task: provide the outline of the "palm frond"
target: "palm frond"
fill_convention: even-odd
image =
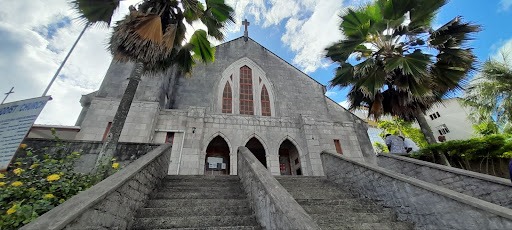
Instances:
[[[74,9],[78,12],[79,18],[84,20],[88,23],[95,24],[102,24],[110,26],[113,14],[118,9],[120,0],[74,0],[70,2],[70,3]]]

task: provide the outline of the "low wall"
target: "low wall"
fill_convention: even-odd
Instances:
[[[415,229],[512,229],[512,210],[463,194],[429,183],[413,178],[367,163],[354,161],[332,153],[323,152],[321,155],[325,172],[328,179],[342,186],[347,187],[357,192],[362,196],[370,198],[376,201],[381,205],[392,208],[396,211],[400,221],[405,221],[415,223]]]
[[[76,151],[82,153],[80,158],[75,162],[75,170],[79,172],[88,173],[92,170],[95,165],[97,158],[102,146],[103,142],[95,141],[75,141],[63,140],[59,142],[52,139],[27,139],[22,142],[37,151],[37,153],[54,153],[59,149],[65,150],[63,152],[70,153]],[[118,144],[115,157],[123,166],[149,152],[159,146],[158,144],[138,143],[125,143],[123,142]],[[57,146],[58,142],[62,145]],[[15,157],[20,155],[17,153]]]
[[[74,196],[65,202],[44,214],[21,229],[30,230],[50,229],[54,230],[61,229],[129,229],[133,222],[136,211],[143,206],[151,192],[160,181],[167,173],[171,150],[171,145],[163,145],[138,159],[116,173],[90,188]]]
[[[484,174],[474,172],[432,163],[401,156],[386,154],[380,154],[377,159],[378,166],[421,180],[471,196],[496,204],[512,209],[512,184],[509,180]]]
[[[281,229],[285,230],[314,229],[320,229],[318,225],[314,221],[295,200],[286,190],[256,158],[246,147],[238,147],[237,171],[244,189],[247,194],[259,222],[265,229]]]

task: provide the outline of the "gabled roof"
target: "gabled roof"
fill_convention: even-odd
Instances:
[[[256,41],[249,37],[248,39],[253,42],[260,46],[267,51],[279,59],[283,61],[301,73],[308,77],[314,81],[318,84],[322,86],[327,87],[318,81],[302,71],[295,66],[290,63],[273,52]],[[244,36],[242,36],[229,41],[228,41],[218,45],[219,46],[221,46],[244,38]]]

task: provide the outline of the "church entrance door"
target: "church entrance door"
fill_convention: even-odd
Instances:
[[[230,171],[230,152],[229,147],[227,143],[221,136],[217,136],[209,143],[206,150],[205,165],[205,175],[229,175]]]
[[[297,149],[294,144],[290,141],[289,140],[285,140],[280,146],[279,151],[279,155],[280,171],[281,175],[302,175],[301,167],[300,162],[300,157]]]
[[[256,138],[254,137],[250,139],[245,146],[246,147],[253,153],[258,160],[262,163],[264,167],[267,167],[266,160],[266,155],[265,150],[263,146],[259,140]]]

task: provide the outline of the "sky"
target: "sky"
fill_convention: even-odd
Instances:
[[[7,98],[6,103],[41,96],[62,61],[85,25],[77,19],[67,0],[0,0],[0,80],[0,100],[4,100],[5,94],[14,86],[14,93]],[[340,21],[339,15],[349,7],[356,7],[370,0],[226,0],[235,10],[237,23],[229,26],[226,30],[226,42],[243,35],[242,19],[250,21],[249,34],[251,38],[321,83],[326,85],[333,76],[336,65],[324,58],[324,48],[342,38],[342,33],[338,28]],[[82,95],[97,91],[112,59],[110,54],[105,49],[110,30],[104,26],[88,28],[48,93],[54,98],[47,105],[37,120],[36,124],[65,125],[74,125],[81,109],[79,101]],[[476,35],[474,40],[470,43],[480,63],[497,55],[498,51],[504,47],[512,47],[512,0],[452,0],[441,9],[433,25],[440,26],[457,16],[462,16],[464,20],[481,25],[483,30]],[[326,95],[345,106],[347,89],[329,88]],[[139,0],[128,0],[123,2],[113,21],[119,20],[127,11],[127,7]],[[198,24],[193,29],[202,28]]]

